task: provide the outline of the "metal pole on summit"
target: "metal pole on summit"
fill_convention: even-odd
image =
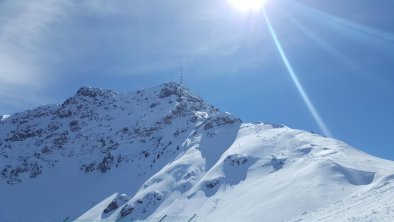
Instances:
[[[183,86],[183,66],[181,66],[180,77],[180,85]]]

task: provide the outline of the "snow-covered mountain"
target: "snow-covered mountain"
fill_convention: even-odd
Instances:
[[[350,147],[342,142],[304,131],[291,129],[283,125],[260,123],[247,123],[206,103],[202,99],[176,83],[167,83],[157,87],[139,90],[133,93],[118,93],[114,91],[83,87],[73,96],[60,105],[49,105],[15,114],[0,120],[0,221],[120,221],[124,220],[165,221],[366,221],[394,221],[394,162],[377,158]]]

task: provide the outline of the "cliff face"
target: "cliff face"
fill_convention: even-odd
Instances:
[[[66,100],[63,104],[44,106],[31,110],[16,114],[1,122],[0,142],[2,161],[1,178],[10,184],[20,183],[28,178],[34,178],[40,175],[48,168],[53,168],[60,162],[78,158],[80,163],[79,169],[87,173],[95,171],[105,172],[117,167],[124,162],[132,162],[140,158],[146,159],[143,164],[153,168],[158,159],[169,158],[182,150],[181,144],[173,142],[186,138],[190,133],[210,118],[208,125],[202,127],[211,127],[219,111],[175,83],[168,83],[158,87],[127,94],[122,94],[109,90],[104,90],[87,87],[80,88],[76,94]],[[240,121],[228,115],[228,122]]]

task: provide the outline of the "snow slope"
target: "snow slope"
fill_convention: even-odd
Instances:
[[[394,205],[393,201],[394,191],[394,186],[393,182],[388,182],[373,188],[365,192],[361,192],[347,199],[341,200],[329,205],[312,211],[292,219],[291,222],[296,222],[319,221],[325,222],[334,221],[350,221],[354,222],[367,221],[394,221]]]
[[[219,221],[314,221],[342,214],[349,216],[361,210],[360,206],[373,201],[377,213],[369,214],[365,212],[365,218],[381,219],[392,218],[394,194],[392,190],[394,174],[394,163],[368,155],[336,140],[280,125],[260,123],[245,123],[228,113],[221,112],[178,84],[167,83],[157,87],[126,93],[83,87],[73,96],[60,105],[48,105],[12,115],[0,122],[0,212],[3,221],[80,221],[93,220],[114,221],[118,220],[167,221]],[[354,210],[347,210],[348,205]]]

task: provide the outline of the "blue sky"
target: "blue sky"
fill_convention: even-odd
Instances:
[[[241,118],[245,121],[259,121],[281,123],[296,128],[323,133],[304,101],[291,78],[261,12],[242,12],[232,7],[227,0],[173,0],[163,1],[141,0],[33,1],[2,0],[0,6],[0,113],[14,113],[48,103],[61,103],[82,85],[113,89],[121,91],[133,91],[140,88],[155,86],[163,82],[178,81],[180,65],[183,65],[185,85],[212,104]],[[265,9],[277,37],[287,58],[310,100],[333,137],[376,156],[394,160],[394,27],[394,0],[266,0]]]

